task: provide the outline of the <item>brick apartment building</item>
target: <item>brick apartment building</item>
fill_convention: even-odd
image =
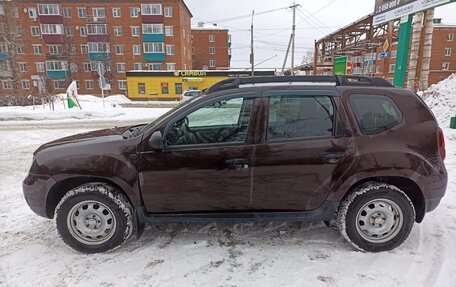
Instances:
[[[315,45],[315,65],[314,70],[315,74],[333,74],[333,62],[335,58],[342,56],[347,56],[349,61],[353,62],[353,69],[352,74],[357,75],[364,75],[381,77],[393,82],[396,63],[398,26],[398,22],[392,22],[377,26],[372,27],[372,14],[365,17],[317,41]],[[442,23],[442,19],[433,19],[431,50],[428,82],[428,86],[437,83],[456,72],[456,25],[449,25]],[[411,88],[420,89],[426,89],[419,80],[421,72],[421,63],[425,49],[423,40],[421,40],[420,47],[418,52],[409,51],[409,56],[413,53],[418,53],[418,67],[416,73],[415,82]],[[384,47],[386,39],[388,44]],[[424,28],[422,32],[424,36]]]
[[[227,29],[221,28],[216,25],[209,25],[201,22],[197,25],[192,27],[193,47],[193,68],[199,70],[221,70],[230,68],[231,52],[231,43],[230,36]]]
[[[191,23],[192,14],[183,0],[134,0],[130,1],[116,0],[105,1],[99,0],[89,1],[57,0],[0,0],[0,95],[35,95],[65,93],[68,84],[73,80],[77,81],[80,94],[101,94],[97,73],[101,72],[107,80],[107,94],[127,93],[126,70],[189,70],[193,69]],[[202,61],[195,59],[195,63],[202,63],[206,60],[208,67],[215,60],[214,66],[229,67],[227,31],[214,31],[215,43],[215,54]],[[200,36],[197,32],[195,55],[202,49],[199,44]],[[212,36],[207,35],[208,48]],[[226,53],[225,59],[219,56]],[[209,54],[214,51],[207,48]]]

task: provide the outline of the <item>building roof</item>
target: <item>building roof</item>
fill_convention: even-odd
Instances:
[[[215,31],[213,30],[220,31],[228,31],[228,29],[226,28],[220,27],[216,25],[218,24],[210,24],[202,22],[198,22],[197,25],[192,25],[191,29],[193,30],[208,31]]]

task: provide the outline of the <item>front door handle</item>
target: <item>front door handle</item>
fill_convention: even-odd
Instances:
[[[241,170],[244,169],[248,169],[249,167],[249,161],[246,159],[231,159],[225,161],[226,165],[231,169]]]
[[[323,154],[322,159],[331,164],[336,164],[338,163],[345,158],[345,157],[344,153],[325,153],[327,154]]]

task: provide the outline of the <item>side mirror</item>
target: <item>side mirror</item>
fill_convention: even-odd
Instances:
[[[164,147],[164,140],[161,132],[159,131],[155,131],[151,136],[149,139],[149,146],[155,151],[162,151]]]

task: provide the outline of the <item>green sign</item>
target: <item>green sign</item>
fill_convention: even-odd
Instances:
[[[341,57],[335,58],[333,67],[334,75],[344,75],[346,74],[347,66],[347,58],[348,57],[345,56]]]

